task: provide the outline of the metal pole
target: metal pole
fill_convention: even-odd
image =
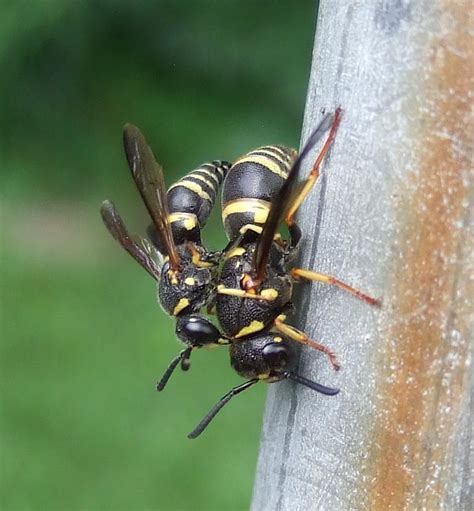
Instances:
[[[342,388],[338,397],[326,397],[289,382],[270,385],[252,507],[256,511],[266,510],[361,509],[469,509],[472,445],[470,414],[472,383],[470,366],[473,284],[474,280],[472,206],[472,119],[469,104],[473,70],[472,41],[468,30],[472,23],[472,4],[466,0],[321,0],[303,134],[303,140],[321,117],[321,109],[329,111],[340,105],[345,112],[336,141],[318,184],[298,215],[306,240],[300,266],[332,274],[373,295],[383,297],[382,309],[376,309],[339,290],[320,284],[300,284],[295,324],[311,336],[335,349],[343,366],[340,373],[333,373],[325,357],[307,348],[302,351],[299,372],[322,383]]]

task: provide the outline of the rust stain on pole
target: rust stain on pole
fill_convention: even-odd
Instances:
[[[372,481],[369,501],[372,509],[441,509],[451,482],[455,438],[462,403],[469,391],[469,350],[468,329],[470,302],[472,298],[472,271],[465,259],[471,259],[469,248],[468,210],[472,127],[470,116],[469,95],[471,88],[473,42],[468,33],[470,1],[453,2],[446,0],[442,5],[439,23],[443,29],[431,37],[420,60],[419,74],[426,73],[419,84],[423,96],[409,107],[415,109],[409,117],[420,119],[414,136],[417,154],[417,168],[410,180],[402,185],[397,206],[398,231],[390,293],[385,298],[385,316],[383,334],[387,345],[381,374],[387,379],[380,382],[379,416],[375,419],[373,448],[369,454],[367,480]]]

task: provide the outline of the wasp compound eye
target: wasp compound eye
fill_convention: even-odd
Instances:
[[[177,336],[185,343],[194,347],[209,344],[216,344],[221,336],[219,331],[206,317],[199,315],[189,315],[187,316],[181,316],[177,318],[176,331]]]
[[[271,368],[282,368],[286,367],[290,360],[292,354],[287,346],[282,344],[276,343],[270,343],[265,346],[263,350],[263,356],[265,360]]]

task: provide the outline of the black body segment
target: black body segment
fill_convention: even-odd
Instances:
[[[224,181],[222,196],[223,207],[222,216],[225,230],[229,239],[235,239],[238,235],[243,226],[250,224],[261,226],[265,223],[271,202],[285,181],[297,154],[296,150],[280,146],[264,146],[248,153],[234,163],[230,169]]]
[[[278,334],[270,332],[244,342],[233,343],[230,348],[231,367],[241,376],[245,378],[257,378],[261,380],[266,380],[268,383],[280,380],[284,378],[283,373],[287,371],[293,371],[297,368],[298,359],[297,352],[293,342]]]
[[[168,189],[167,198],[169,213],[169,219],[176,245],[189,241],[201,244],[200,231],[206,223],[214,205],[220,185],[231,165],[229,162],[216,160],[202,165],[189,173],[174,184]]]
[[[177,335],[183,342],[191,347],[202,346],[202,347],[229,344],[228,339],[222,336],[222,335],[218,328],[209,321],[208,318],[200,314],[191,314],[187,316],[177,318],[176,327],[176,331]]]

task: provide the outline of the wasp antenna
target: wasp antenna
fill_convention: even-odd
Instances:
[[[184,371],[188,371],[190,367],[190,356],[191,350],[188,355],[183,357],[181,360],[181,369]]]
[[[331,396],[339,393],[340,389],[333,388],[327,387],[294,373],[285,373],[284,375],[286,379],[289,379],[305,386],[322,394]]]
[[[188,347],[180,353],[176,358],[172,360],[159,382],[158,382],[156,387],[157,391],[162,391],[165,387],[172,374],[180,362],[181,362],[183,370],[188,370],[190,364],[189,360],[192,349],[192,347]],[[183,366],[186,365],[186,368]]]
[[[228,402],[236,395],[240,393],[249,388],[259,381],[259,378],[254,378],[232,389],[224,396],[218,402],[203,419],[198,425],[192,432],[188,434],[188,439],[193,439],[199,436],[214,418],[227,402]]]

